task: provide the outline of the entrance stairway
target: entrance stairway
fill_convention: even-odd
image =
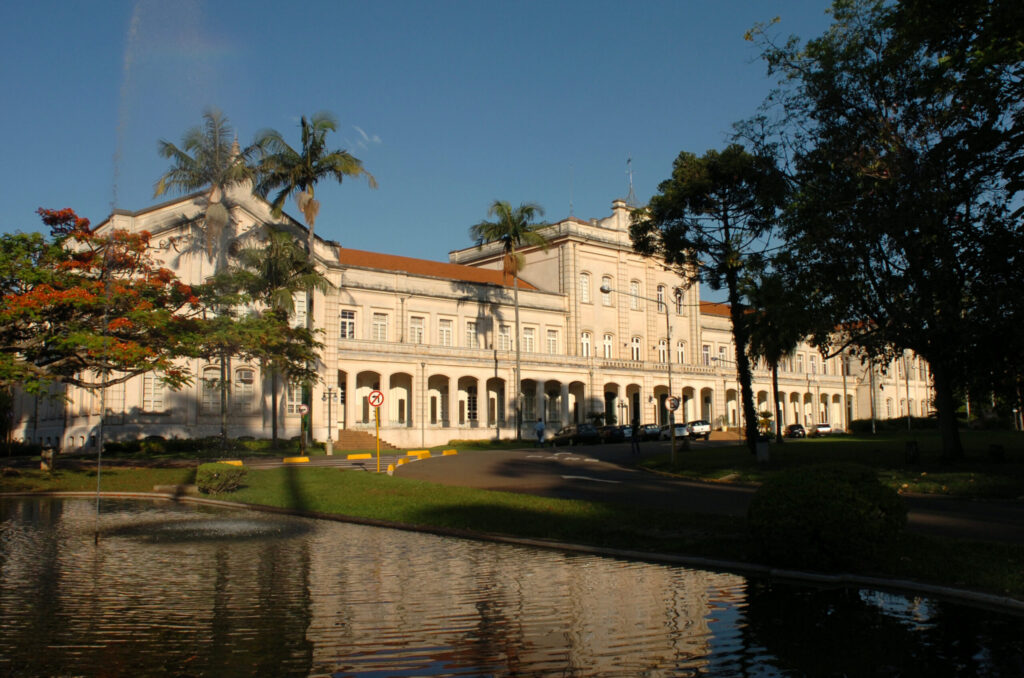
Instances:
[[[350,430],[343,429],[338,431],[333,445],[336,453],[348,450],[376,450],[377,440],[373,434],[364,431]],[[383,439],[380,440],[380,450],[397,450],[398,448],[387,442]]]

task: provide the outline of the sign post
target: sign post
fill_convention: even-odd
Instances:
[[[306,431],[308,424],[308,420],[309,406],[304,403],[299,405],[298,410],[300,414],[300,454],[305,454],[306,446]]]
[[[379,435],[380,419],[379,409],[384,400],[384,394],[379,390],[372,390],[368,396],[368,404],[374,408],[375,416],[376,442],[377,472],[380,473],[380,439]]]

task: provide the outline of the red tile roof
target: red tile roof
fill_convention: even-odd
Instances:
[[[700,301],[700,309],[702,314],[713,315],[725,317],[730,317],[730,306],[725,303],[705,301]]]
[[[505,277],[502,271],[468,266],[365,251],[340,247],[336,249],[340,265],[372,269],[404,272],[411,274],[467,282],[512,287],[513,281],[511,276]],[[525,290],[536,290],[537,288],[520,278],[518,287]]]

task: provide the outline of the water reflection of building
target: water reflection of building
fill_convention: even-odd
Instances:
[[[724,305],[701,300],[697,285],[674,293],[682,281],[657,262],[634,254],[629,236],[629,206],[617,199],[608,218],[585,221],[571,216],[545,228],[549,249],[525,248],[520,291],[522,378],[516,388],[512,281],[501,274],[500,249],[496,244],[453,250],[445,263],[346,249],[334,241],[316,240],[315,262],[337,288],[314,298],[315,326],[325,332],[320,382],[312,393],[314,437],[339,439],[342,430],[374,430],[374,421],[365,397],[376,388],[385,393],[381,425],[382,438],[398,446],[429,446],[459,439],[514,436],[516,398],[521,395],[526,434],[537,417],[544,417],[550,429],[603,413],[608,421],[666,422],[669,362],[683,420],[705,419],[721,426],[737,426],[741,417],[728,310]],[[825,358],[804,343],[781,366],[778,403],[771,393],[771,376],[763,364],[754,370],[754,396],[758,411],[777,412],[785,423],[828,423],[845,428],[851,418],[925,415],[932,409],[928,366],[912,356],[870,376],[858,360],[841,357]],[[188,283],[204,282],[225,260],[229,246],[257,244],[269,227],[283,228],[304,240],[304,228],[291,218],[274,219],[265,202],[239,189],[230,193],[232,218],[222,248],[209,252],[194,239],[203,199],[194,195],[137,212],[117,211],[99,227],[152,232],[153,254]],[[214,435],[220,431],[219,363],[196,360],[187,365],[197,378],[193,387],[170,393],[151,374],[107,389],[105,432],[115,438]],[[73,450],[92,445],[100,418],[100,394],[67,387],[68,402],[21,396],[16,437]],[[255,365],[232,362],[229,435],[270,437],[271,379]],[[299,432],[300,388],[286,385],[278,404],[283,437]],[[326,389],[341,397],[328,407]],[[295,321],[305,323],[304,310]]]

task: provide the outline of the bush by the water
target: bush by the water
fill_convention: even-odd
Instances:
[[[246,467],[223,463],[209,463],[199,465],[196,475],[196,484],[199,491],[205,494],[213,494],[232,491],[239,488],[247,472]]]
[[[748,522],[754,547],[767,562],[779,566],[823,570],[833,570],[860,565],[869,565],[883,560],[906,523],[906,507],[896,491],[882,484],[872,469],[860,465],[836,463],[797,469],[767,480],[754,496],[748,511]]]

